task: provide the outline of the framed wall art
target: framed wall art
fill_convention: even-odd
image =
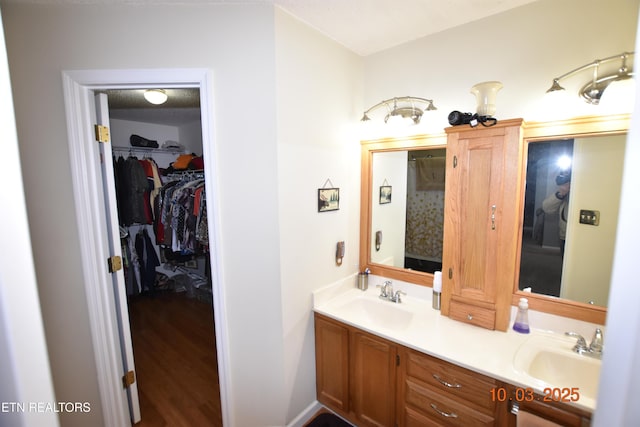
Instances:
[[[339,188],[322,188],[318,190],[318,212],[334,211],[339,209]]]

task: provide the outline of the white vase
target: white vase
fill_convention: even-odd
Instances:
[[[496,111],[496,101],[497,93],[503,86],[501,82],[495,81],[488,81],[486,82],[478,83],[471,88],[471,93],[476,96],[477,102],[477,109],[476,113],[480,116],[487,116],[492,117]]]

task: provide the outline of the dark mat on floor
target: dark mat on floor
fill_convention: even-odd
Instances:
[[[327,413],[322,413],[313,419],[306,427],[351,427],[351,425],[343,420],[337,416],[333,414]]]

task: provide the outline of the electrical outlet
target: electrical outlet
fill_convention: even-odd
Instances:
[[[600,217],[600,212],[596,210],[580,210],[580,216],[579,223],[584,224],[598,226]]]

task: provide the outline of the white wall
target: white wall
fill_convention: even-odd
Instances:
[[[0,15],[0,145],[5,163],[0,170],[0,181],[5,183],[0,191],[0,198],[5,201],[5,208],[0,209],[0,233],[4,242],[0,255],[0,361],[0,401],[3,405],[0,415],[0,424],[21,427],[34,425],[52,427],[59,426],[57,414],[52,412],[41,412],[29,410],[31,403],[56,403],[47,354],[28,226],[27,221],[17,137],[2,22]]]
[[[277,123],[278,135],[278,187],[271,189],[263,184],[259,175],[255,176],[254,191],[266,191],[278,200],[280,229],[281,304],[284,345],[285,387],[287,393],[283,397],[287,404],[286,423],[315,400],[315,374],[314,339],[311,295],[314,290],[339,280],[353,280],[354,287],[359,255],[360,147],[355,128],[363,106],[357,101],[361,96],[361,59],[310,28],[280,9],[276,10]],[[341,190],[339,210],[317,213],[317,191],[328,179]],[[340,267],[334,262],[337,241],[345,241],[346,248],[345,257]],[[271,247],[278,249],[274,240]]]
[[[190,153],[194,153],[197,155],[202,155],[202,122],[199,120],[192,123],[186,124],[179,127],[179,138],[180,139],[176,140],[185,146],[185,151]]]
[[[587,303],[594,301],[596,305],[607,306],[610,288],[608,284],[610,280],[618,218],[620,199],[620,192],[624,159],[626,135],[618,135],[589,138],[576,138],[574,144],[572,167],[572,180],[567,227],[567,235],[572,237],[566,243],[563,270],[563,278],[560,297]],[[580,209],[595,210],[600,212],[599,226],[579,224]]]
[[[216,143],[223,265],[230,361],[228,376],[232,384],[229,397],[234,425],[282,425],[285,417],[284,385],[283,312],[281,306],[278,199],[270,189],[278,189],[275,98],[274,10],[269,5],[199,5],[165,6],[33,5],[2,3],[11,71],[31,233],[48,348],[58,400],[90,400],[94,409],[89,415],[60,415],[63,425],[101,425],[102,421],[83,279],[78,267],[78,234],[73,206],[61,73],[64,69],[179,68],[211,68],[216,109],[212,118]],[[248,127],[245,111],[248,101],[255,112]],[[106,23],[104,31],[96,31],[96,22]],[[170,31],[155,22],[171,22]]]
[[[637,213],[640,209],[637,184],[640,180],[640,170],[637,166],[640,161],[640,92],[640,86],[636,87],[634,114],[626,145],[619,217],[613,268],[611,279],[611,287],[606,325],[605,347],[598,394],[598,405],[592,425],[596,427],[635,425],[640,417],[640,360],[640,311],[637,306],[640,299],[640,286],[638,286],[638,243],[640,239],[640,224],[637,220]],[[640,49],[640,27],[636,37],[636,50]],[[636,57],[634,63],[635,70],[640,66],[640,60]]]
[[[497,93],[497,119],[506,119],[520,117],[529,120],[564,118],[569,114],[573,116],[597,114],[601,111],[578,98],[576,90],[590,80],[591,72],[563,80],[562,84],[572,95],[569,106],[560,111],[551,111],[542,98],[555,77],[594,60],[633,50],[639,0],[540,0],[533,3],[481,20],[435,34],[365,58],[365,106],[369,107],[380,100],[396,96],[409,95],[433,99],[438,110],[424,114],[421,124],[406,131],[411,133],[440,132],[448,125],[447,116],[451,111],[476,112],[476,99],[469,91],[475,83],[490,80],[500,80],[505,87]],[[610,65],[617,69],[621,64],[615,63]]]

